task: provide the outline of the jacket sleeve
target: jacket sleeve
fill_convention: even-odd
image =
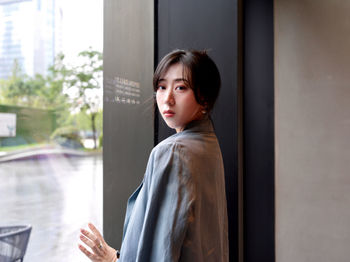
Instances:
[[[186,233],[187,228],[193,219],[194,188],[191,175],[190,161],[183,147],[175,143],[159,147],[153,152],[150,170],[146,171],[145,183],[148,197],[146,205],[144,223],[141,233],[136,261],[178,261],[180,256]]]

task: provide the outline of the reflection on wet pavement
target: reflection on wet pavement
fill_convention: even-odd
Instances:
[[[46,262],[71,261],[89,261],[77,248],[80,227],[86,227],[87,223],[91,221],[102,231],[102,156],[76,157],[69,158],[57,156],[39,160],[30,160],[0,163],[0,226],[8,225],[31,224],[33,227],[24,261]]]

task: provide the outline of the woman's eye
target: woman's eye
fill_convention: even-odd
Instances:
[[[187,86],[178,86],[174,89],[176,90],[180,90],[180,91],[188,89],[185,87]]]
[[[163,86],[158,86],[157,90],[165,90],[165,87]]]

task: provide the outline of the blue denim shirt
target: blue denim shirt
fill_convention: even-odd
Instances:
[[[188,262],[205,261],[213,261],[217,262],[228,261],[228,227],[223,163],[220,148],[210,119],[206,118],[189,124],[184,131],[177,133],[158,144],[151,152],[144,178],[141,184],[128,200],[121,251],[120,262],[152,261],[156,262],[171,261],[184,261]]]

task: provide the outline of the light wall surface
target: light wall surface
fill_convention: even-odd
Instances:
[[[350,68],[350,1],[308,0],[275,0],[275,81],[276,181],[276,262],[309,261],[325,262],[334,261],[341,262],[349,261],[350,253]]]

